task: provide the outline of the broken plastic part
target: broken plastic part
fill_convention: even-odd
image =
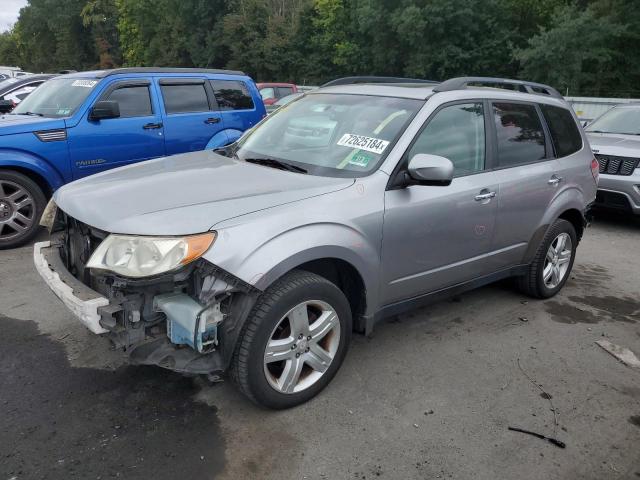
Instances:
[[[218,344],[217,331],[217,326],[225,316],[220,311],[219,303],[208,306],[203,306],[191,297],[182,293],[170,293],[154,296],[154,310],[163,312],[167,317],[167,335],[172,343],[179,345],[188,345],[200,353],[209,351]]]

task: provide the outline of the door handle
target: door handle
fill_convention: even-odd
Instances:
[[[492,192],[482,193],[475,196],[475,200],[478,201],[488,200],[495,197],[496,196],[496,192],[494,191],[490,191]]]
[[[557,186],[563,179],[563,178],[556,175],[553,175],[548,181],[547,183],[550,185]]]
[[[208,118],[205,120],[204,121],[205,124],[215,124],[220,122],[220,118],[214,117],[210,117],[212,118]]]
[[[147,129],[145,130],[152,129],[159,129],[163,127],[163,124],[161,123],[148,123],[143,126],[143,129]]]

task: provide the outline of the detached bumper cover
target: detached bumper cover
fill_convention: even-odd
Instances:
[[[109,300],[77,280],[65,267],[59,255],[59,248],[51,245],[49,241],[39,242],[34,245],[34,263],[38,272],[50,288],[56,295],[88,329],[97,334],[107,333],[108,331],[100,325],[101,316],[98,311],[99,308],[109,305]]]

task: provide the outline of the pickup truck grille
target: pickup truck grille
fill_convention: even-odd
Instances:
[[[602,174],[630,176],[634,170],[638,165],[640,159],[636,158],[597,154],[595,156],[599,163],[599,172]]]

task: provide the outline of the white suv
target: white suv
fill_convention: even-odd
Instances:
[[[640,216],[640,104],[627,104],[614,107],[591,123],[586,129],[591,147],[599,163],[600,181],[596,201],[596,205],[604,207],[628,211]]]

